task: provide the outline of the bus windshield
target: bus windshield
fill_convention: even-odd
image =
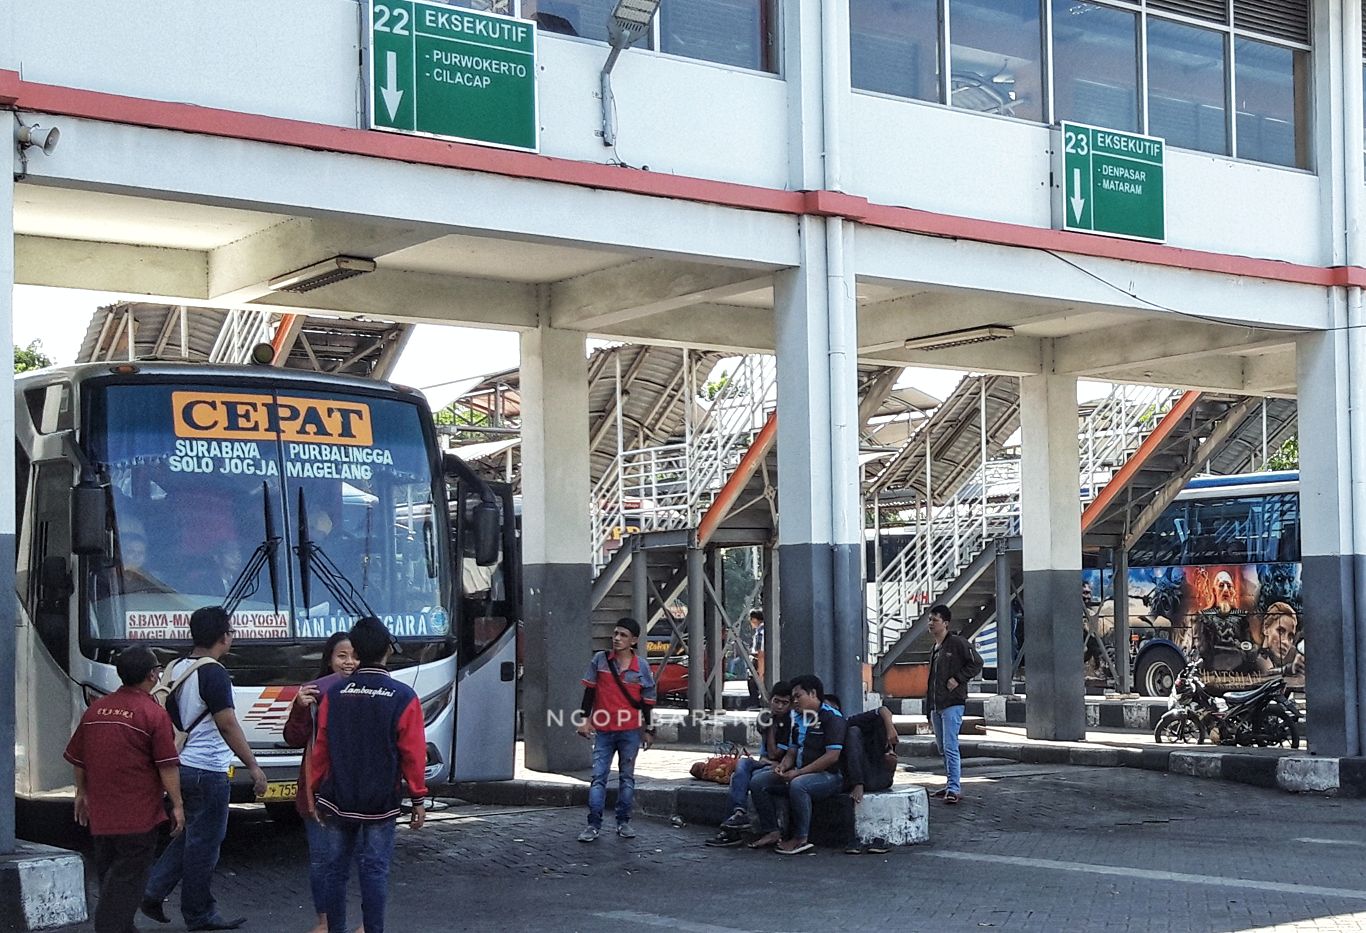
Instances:
[[[193,609],[234,599],[236,641],[321,639],[350,627],[359,611],[373,611],[401,638],[442,639],[450,635],[443,584],[447,545],[433,505],[434,477],[421,406],[402,400],[329,389],[115,382],[88,390],[83,445],[108,489],[113,544],[103,557],[85,560],[86,640],[188,640],[188,617]]]

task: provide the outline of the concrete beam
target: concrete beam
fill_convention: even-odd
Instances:
[[[323,311],[405,322],[429,322],[484,327],[529,328],[537,325],[537,286],[532,284],[381,269],[306,293],[270,292],[250,304],[275,310],[304,312]]]
[[[981,373],[1024,376],[1042,374],[1041,339],[1018,336],[992,342],[944,349],[916,350],[890,350],[877,353],[859,352],[863,361],[884,365],[920,366],[966,370]]]
[[[444,232],[436,228],[389,225],[339,220],[295,217],[212,250],[208,253],[208,288],[210,296],[227,306],[249,302],[271,293],[266,282],[278,276],[339,255],[348,255],[374,259],[440,237]]]
[[[1112,381],[1146,385],[1155,385],[1238,394],[1258,394],[1249,389],[1245,366],[1246,358],[1236,355],[1204,357],[1197,364],[1179,363],[1150,365],[1140,369],[1124,369],[1107,372],[1105,378]]]
[[[710,303],[702,303],[677,310],[667,315],[631,320],[594,334],[643,343],[740,353],[770,353],[774,351],[772,313],[769,309]]]
[[[1293,345],[1294,334],[1283,332],[1270,332],[1247,327],[1231,327],[1185,320],[1155,319],[1058,338],[1055,342],[1055,364],[1059,373],[1079,375],[1103,375],[1111,369],[1129,370],[1151,364],[1164,366],[1218,354],[1237,353]]]
[[[207,300],[207,254],[202,251],[23,235],[15,236],[15,283],[20,284],[115,292],[178,303]]]
[[[998,296],[975,293],[956,293],[937,291],[924,291],[890,300],[860,305],[858,319],[860,352],[866,354],[900,349],[906,340],[929,336],[947,331],[991,325],[1021,326],[1058,317],[1067,309],[1060,307],[1041,312],[1036,306],[1003,300]]]
[[[772,271],[722,265],[654,259],[642,259],[567,279],[550,286],[550,316],[553,327],[600,331],[633,320],[749,292],[772,285]]]
[[[1293,397],[1297,392],[1298,381],[1295,354],[1293,345],[1284,352],[1270,353],[1248,357],[1244,363],[1245,381],[1249,393],[1285,397]]]

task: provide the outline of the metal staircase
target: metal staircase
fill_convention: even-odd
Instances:
[[[593,562],[596,571],[605,566],[625,536],[694,529],[738,465],[772,409],[776,388],[776,365],[772,356],[753,355],[734,359],[724,376],[710,384],[710,397],[699,422],[694,425],[688,410],[681,441],[623,450],[598,479],[591,497]]]
[[[1018,551],[1020,478],[1018,460],[982,460],[981,453],[990,447],[990,439],[980,426],[994,427],[984,398],[989,390],[980,381],[961,394],[977,394],[979,415],[965,427],[978,426],[978,459],[974,464],[970,455],[957,458],[946,473],[963,479],[946,502],[934,492],[919,499],[919,507],[901,512],[914,532],[894,559],[876,571],[870,602],[869,649],[880,674],[909,651],[914,655],[928,652],[927,615],[929,606],[940,601],[951,607],[961,632],[971,638],[995,621],[996,581],[992,572],[998,552],[1013,554]],[[1081,408],[1079,429],[1080,467],[1079,484],[1083,501],[1093,499],[1163,420],[1181,394],[1166,388],[1115,385],[1103,400]],[[1014,554],[1011,571],[1018,587],[1018,554]],[[927,474],[932,481],[935,464],[930,460]],[[933,418],[924,430],[933,431]]]

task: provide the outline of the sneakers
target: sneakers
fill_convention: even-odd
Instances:
[[[637,834],[630,822],[618,823],[617,829],[617,833],[621,838],[630,839],[636,838]]]
[[[875,837],[867,846],[865,851],[870,854],[887,854],[890,850],[890,846],[886,839],[879,837]]]
[[[747,811],[740,809],[736,809],[720,826],[726,829],[738,829],[742,830],[748,828],[750,824],[750,819]]]
[[[586,843],[590,843],[596,841],[599,835],[600,831],[598,827],[590,826],[579,834],[577,838],[579,842]]]
[[[733,830],[722,829],[714,836],[704,841],[704,845],[711,847],[735,847],[744,844],[744,838],[741,833]]]

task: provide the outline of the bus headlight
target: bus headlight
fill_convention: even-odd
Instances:
[[[453,697],[454,688],[450,684],[420,700],[425,725],[430,726],[450,704]]]

